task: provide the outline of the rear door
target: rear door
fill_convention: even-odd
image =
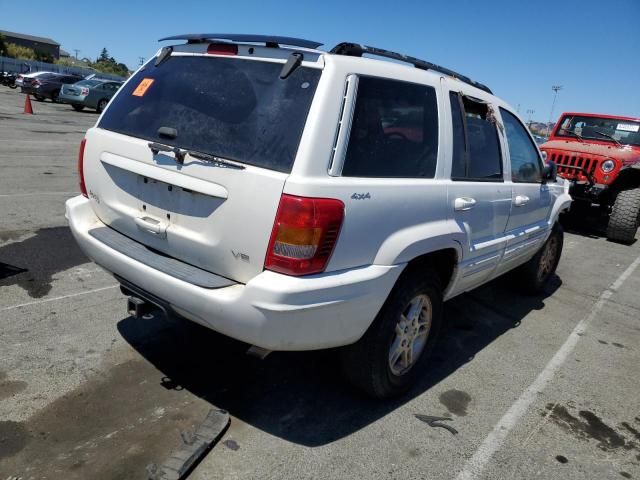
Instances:
[[[103,222],[133,239],[166,254],[236,281],[245,282],[263,270],[264,259],[284,183],[292,167],[321,70],[303,65],[285,79],[280,79],[283,62],[209,55],[175,54],[157,66],[150,62],[117,92],[96,127],[88,131],[85,153],[85,180],[94,211]],[[154,142],[160,144],[160,149],[150,147]]]
[[[466,235],[468,242],[463,248],[464,256],[460,264],[460,278],[455,288],[457,293],[471,289],[485,281],[493,275],[500,261],[507,241],[505,231],[511,206],[511,187],[504,182],[504,167],[497,128],[491,105],[483,101],[455,92],[449,92],[452,120],[453,146],[451,180],[448,186],[448,206],[451,215]]]
[[[542,180],[542,173],[543,163],[535,144],[526,128],[516,116],[504,108],[499,108],[505,130],[505,139],[508,148],[506,152],[510,165],[512,196],[512,205],[511,212],[507,226],[508,242],[500,272],[508,270],[531,257],[540,247],[545,239],[549,228],[548,221],[552,204],[552,196],[547,185]]]

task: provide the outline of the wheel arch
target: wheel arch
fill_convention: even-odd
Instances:
[[[443,295],[448,292],[453,282],[460,258],[458,248],[450,247],[425,253],[414,258],[408,262],[403,272],[403,275],[408,274],[428,268],[433,268],[439,277],[443,290]]]
[[[613,202],[619,192],[627,189],[640,187],[640,161],[632,165],[623,167],[612,184],[611,186],[612,200]]]

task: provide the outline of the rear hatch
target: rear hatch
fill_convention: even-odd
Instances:
[[[265,256],[284,183],[292,167],[321,71],[316,65],[302,65],[286,79],[279,78],[285,60],[261,59],[176,52],[156,67],[151,61],[120,89],[96,126],[87,133],[84,160],[85,183],[95,212],[103,222],[125,235],[159,252],[239,282],[246,282],[263,270]]]

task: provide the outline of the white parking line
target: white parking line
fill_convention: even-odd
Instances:
[[[111,286],[103,287],[96,289],[85,291],[79,292],[72,294],[49,298],[41,300],[38,300],[21,304],[0,308],[0,312],[8,311],[19,308],[33,305],[46,303],[60,300],[79,296],[98,292],[119,287],[119,285],[113,285]]]
[[[525,414],[540,393],[549,383],[574,349],[582,334],[597,315],[610,297],[617,291],[640,264],[640,256],[638,256],[621,275],[617,278],[613,284],[602,293],[593,307],[591,313],[580,321],[563,344],[536,379],[522,394],[503,416],[471,457],[457,476],[455,480],[471,480],[480,477],[484,469],[491,458],[503,445],[507,436]]]
[[[16,197],[39,196],[45,196],[68,195],[78,195],[80,192],[36,192],[32,193],[27,193],[5,194],[0,194],[0,198],[11,197]]]

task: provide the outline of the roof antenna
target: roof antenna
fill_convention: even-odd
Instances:
[[[301,53],[295,52],[290,54],[280,73],[280,79],[285,79],[289,77],[301,64],[303,60],[303,54]]]

